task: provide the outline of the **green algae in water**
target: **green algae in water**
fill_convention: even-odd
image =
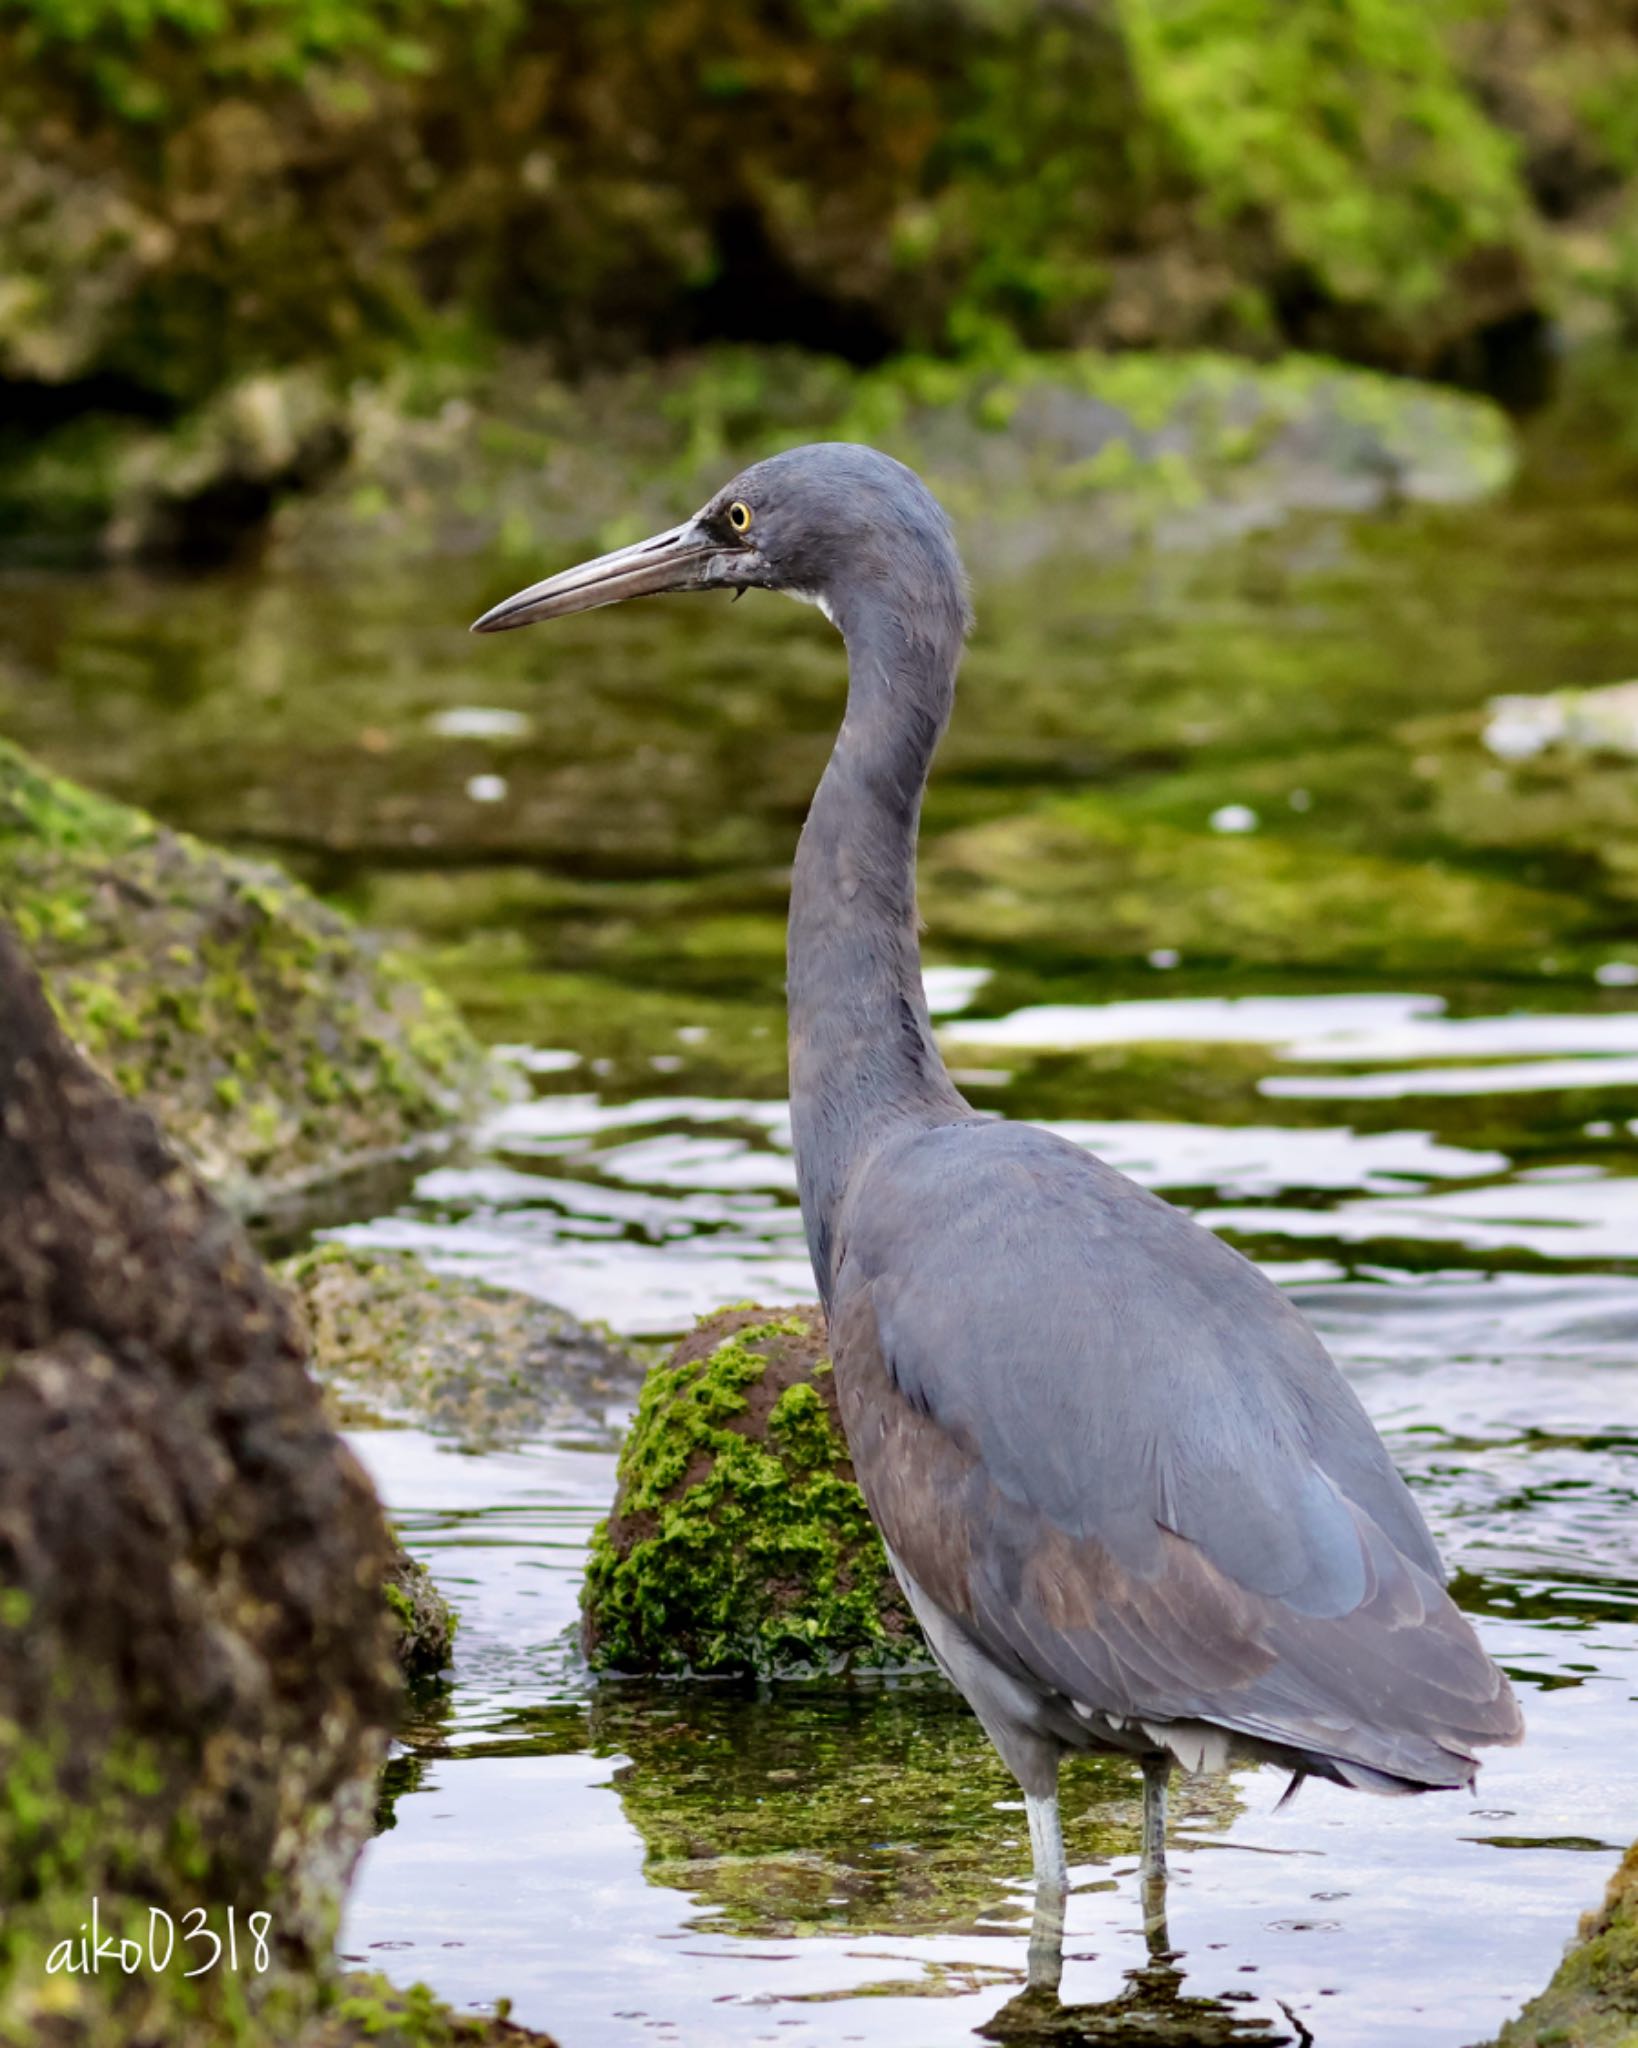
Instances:
[[[621,1455],[615,1511],[593,1537],[583,1598],[584,1640],[593,1668],[618,1671],[766,1676],[851,1665],[903,1664],[926,1655],[855,1481],[837,1418],[819,1311],[772,1312],[750,1308],[709,1318],[644,1383],[638,1413]]]

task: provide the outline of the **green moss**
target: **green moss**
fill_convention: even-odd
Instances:
[[[1612,1879],[1602,1908],[1585,1916],[1580,1935],[1546,1989],[1502,2030],[1496,2048],[1556,2048],[1556,2044],[1570,2044],[1570,2048],[1630,2048],[1638,2038],[1638,1848],[1632,1848]]]
[[[516,2048],[554,2048],[548,2039],[516,2027],[509,2020],[511,2001],[503,1997],[495,2001],[493,2015],[482,2017],[451,2011],[426,1984],[417,1983],[401,1989],[382,1976],[358,1973],[341,1979],[329,1996],[323,2018],[303,2036],[299,2048],[355,2048],[355,2044],[371,2043],[376,2048],[486,2048],[486,2044]]]
[[[734,263],[721,221],[751,219],[808,332],[815,298],[889,348],[993,360],[1020,346],[1180,346],[1207,340],[1266,350],[1319,329],[1330,346],[1405,366],[1546,301],[1531,204],[1504,121],[1512,103],[1463,72],[1463,38],[1485,0],[1126,0],[1102,9],[1005,0],[942,9],[934,36],[913,5],[608,0],[604,6],[530,10],[515,0],[267,0],[251,9],[181,0],[10,0],[0,11],[0,181],[0,266],[20,284],[0,302],[0,363],[60,383],[111,374],[194,409],[165,435],[177,458],[131,448],[131,422],[93,418],[56,446],[15,448],[0,508],[27,541],[30,494],[69,532],[96,524],[132,462],[160,486],[197,484],[221,435],[201,400],[307,363],[375,371],[412,349],[405,396],[434,429],[449,375],[493,356],[495,337],[531,333],[583,361],[665,348],[702,290]],[[1618,94],[1567,94],[1576,124],[1619,162],[1631,146]],[[377,476],[347,483],[353,518],[390,526],[395,499]],[[243,469],[258,485],[300,488],[314,458]],[[74,142],[94,116],[101,152],[90,178]],[[228,423],[252,455],[266,407]],[[551,443],[499,425],[520,463]],[[704,457],[715,422],[703,414],[694,459]]]
[[[462,1116],[492,1092],[495,1080],[449,1004],[397,960],[376,958],[368,940],[277,870],[230,858],[46,772],[0,740],[0,901],[25,940],[71,1033],[129,1093],[137,1094],[211,1178],[242,1195],[272,1168],[281,1185],[325,1177],[358,1157],[400,1148]]]
[[[313,2003],[280,1968],[261,1988],[260,2013],[272,2021],[268,2033],[251,2027],[250,1987],[226,1969],[190,1981],[185,1973],[200,1955],[179,1939],[169,1957],[149,1957],[150,1908],[163,1901],[179,1928],[188,1904],[179,1899],[180,1852],[188,1831],[184,1789],[197,1762],[120,1731],[106,1736],[100,1748],[71,1742],[64,1727],[48,1737],[0,1723],[0,2040],[66,2038],[83,2048],[117,2048],[134,2039],[161,2038],[192,2048],[223,2040],[270,2045]],[[63,1967],[88,1928],[95,1899],[99,1936],[134,1946],[144,1965],[128,1975],[107,1960],[93,1973]],[[226,1862],[200,1871],[219,1922],[232,1902],[241,1918],[264,1904]],[[89,1674],[79,1699],[97,1699],[104,1688]]]
[[[201,1761],[115,1734],[94,1758],[81,1744],[70,1761],[67,1742],[33,1738],[0,1723],[0,2039],[8,2043],[71,2042],[75,2048],[127,2048],[132,2041],[163,2042],[169,2048],[348,2048],[370,2041],[380,2048],[473,2048],[495,2039],[526,2045],[538,2038],[505,2027],[506,2000],[493,2021],[455,2014],[422,1984],[400,1991],[379,1977],[333,1977],[326,1967],[296,1968],[278,1901],[261,1872],[245,1872],[203,1841],[185,1803]],[[225,1944],[228,1906],[234,1907],[238,1962],[187,1975],[211,1953],[202,1935],[190,1945],[185,1917],[197,1906]],[[68,1948],[88,1935],[94,1899],[99,1937],[132,1946],[141,1966],[123,1970],[118,1949],[94,1971],[67,1969]],[[150,1951],[155,1912],[170,1913],[174,1934],[169,1956]]]
[[[761,1674],[831,1668],[840,1663],[894,1663],[922,1653],[856,1482],[829,1402],[811,1318],[806,1313],[763,1320],[752,1310],[724,1320],[724,1332],[712,1343],[710,1322],[680,1349],[675,1362],[651,1369],[622,1455],[615,1513],[594,1535],[583,1598],[589,1654],[596,1668]],[[769,1382],[770,1362],[776,1360],[783,1386]]]
[[[449,1664],[459,1619],[433,1580],[431,1572],[396,1540],[383,1590],[386,1603],[395,1625],[395,1652],[401,1670],[409,1677],[433,1677]]]
[[[1450,291],[1464,263],[1488,250],[1516,246],[1526,230],[1528,203],[1513,141],[1488,116],[1457,69],[1450,31],[1488,11],[1486,0],[1436,0],[1408,7],[1397,0],[1121,0],[1120,11],[1147,107],[1221,222],[1260,221],[1319,289],[1340,304],[1372,308],[1385,327],[1407,327]]]

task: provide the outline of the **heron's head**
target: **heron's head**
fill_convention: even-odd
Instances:
[[[476,621],[473,631],[498,632],[641,596],[690,591],[762,589],[778,591],[815,603],[845,632],[872,605],[885,603],[917,628],[964,633],[968,621],[965,581],[946,518],[933,496],[912,470],[873,449],[848,443],[821,443],[786,451],[742,471],[681,526],[559,573],[504,600]]]

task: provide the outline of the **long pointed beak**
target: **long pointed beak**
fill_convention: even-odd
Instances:
[[[677,527],[628,547],[605,554],[524,589],[491,608],[470,629],[478,634],[504,631],[641,596],[711,588],[713,563],[741,552],[692,519]]]

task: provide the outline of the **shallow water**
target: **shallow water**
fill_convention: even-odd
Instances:
[[[1051,1123],[1220,1228],[1292,1290],[1325,1334],[1413,1484],[1487,1643],[1519,1682],[1530,1740],[1486,1766],[1477,1795],[1387,1803],[1313,1784],[1279,1814],[1274,1774],[1247,1772],[1179,1795],[1168,1971],[1147,1965],[1135,1888],[1136,1778],[1117,1762],[1082,1764],[1065,1783],[1074,1878],[1060,2022],[1023,1988],[1028,1845],[1013,1791],[959,1705],[930,1680],[772,1688],[588,1685],[571,1648],[581,1550],[613,1487],[610,1454],[567,1441],[472,1457],[408,1430],[357,1439],[411,1543],[453,1592],[463,1623],[450,1687],[420,1701],[388,1776],[392,1823],[368,1850],[342,1947],[475,2006],[501,1995],[570,2048],[629,2042],[1080,2040],[1277,2038],[1438,2048],[1483,2040],[1537,1988],[1638,1824],[1638,952],[1623,866],[1586,842],[1586,816],[1616,843],[1629,772],[1604,771],[1583,807],[1491,775],[1471,736],[1488,694],[1638,674],[1638,520],[1618,504],[1525,501],[1466,521],[1294,533],[1208,564],[1127,564],[987,594],[956,726],[928,807],[932,991],[950,1059],[979,1105]],[[546,1295],[633,1336],[664,1337],[725,1300],[808,1296],[779,1059],[780,910],[791,841],[838,705],[838,652],[819,622],[790,608],[659,606],[489,648],[449,629],[535,568],[505,563],[386,580],[17,581],[0,669],[0,725],[59,764],[212,834],[268,847],[421,948],[528,1076],[528,1098],[390,1198],[350,1197],[319,1222]],[[1159,872],[1099,858],[1097,890],[1050,861],[1024,871],[994,833],[1065,815],[1102,846],[1159,847]],[[1471,890],[1454,921],[1417,883],[1435,869]],[[1343,872],[1365,877],[1348,910],[1327,894]],[[1211,873],[1239,847],[1226,900]]]
[[[1531,1727],[1527,1747],[1487,1763],[1477,1796],[1386,1803],[1315,1785],[1277,1814],[1278,1774],[1240,1772],[1179,1826],[1169,1926],[1186,1997],[1217,1999],[1242,2027],[1259,2018],[1290,2039],[1434,2046],[1481,2040],[1547,1979],[1579,1911],[1592,1902],[1638,1818],[1637,1290],[1620,1265],[1638,1252],[1635,1182],[1600,1163],[1515,1170],[1504,1150],[1445,1142],[1406,1112],[1390,1132],[1060,1119],[1058,1126],[1258,1249],[1326,1334],[1414,1487],[1489,1646],[1519,1683]],[[368,1856],[343,1943],[478,2002],[504,1982],[520,2013],[579,2041],[955,2041],[1004,2012],[1023,1990],[1028,1854],[1015,1798],[958,1710],[931,1684],[729,1689],[586,1684],[569,1650],[580,1545],[609,1497],[610,1456],[558,1447],[473,1460],[403,1431],[361,1440],[384,1491],[464,1609],[455,1684],[408,1737],[421,1776]],[[548,1268],[556,1296],[642,1332],[672,1327],[686,1308],[804,1291],[785,1120],[777,1106],[689,1097],[606,1105],[561,1075],[551,1092],[499,1119],[482,1158],[428,1174],[407,1210],[358,1232],[525,1284]],[[1546,1059],[1621,1065],[1638,1045],[1638,1017],[1443,1020],[1434,997],[1364,995],[1012,1014],[971,1029],[946,1018],[951,1047],[1118,1041],[1122,1032],[1265,1036],[1270,1086],[1302,1074],[1402,1081],[1402,1110],[1419,1106],[1416,1062],[1437,1051],[1446,1082],[1480,1077],[1523,1043]],[[1067,1785],[1075,1879],[1061,2000],[1074,2008],[1117,2001],[1146,1958],[1135,1886],[1135,1778],[1113,1763],[1081,1765]],[[1028,1999],[1008,2023],[1027,2039],[1047,2022]],[[1174,2038],[1203,2038],[1193,2009]]]

